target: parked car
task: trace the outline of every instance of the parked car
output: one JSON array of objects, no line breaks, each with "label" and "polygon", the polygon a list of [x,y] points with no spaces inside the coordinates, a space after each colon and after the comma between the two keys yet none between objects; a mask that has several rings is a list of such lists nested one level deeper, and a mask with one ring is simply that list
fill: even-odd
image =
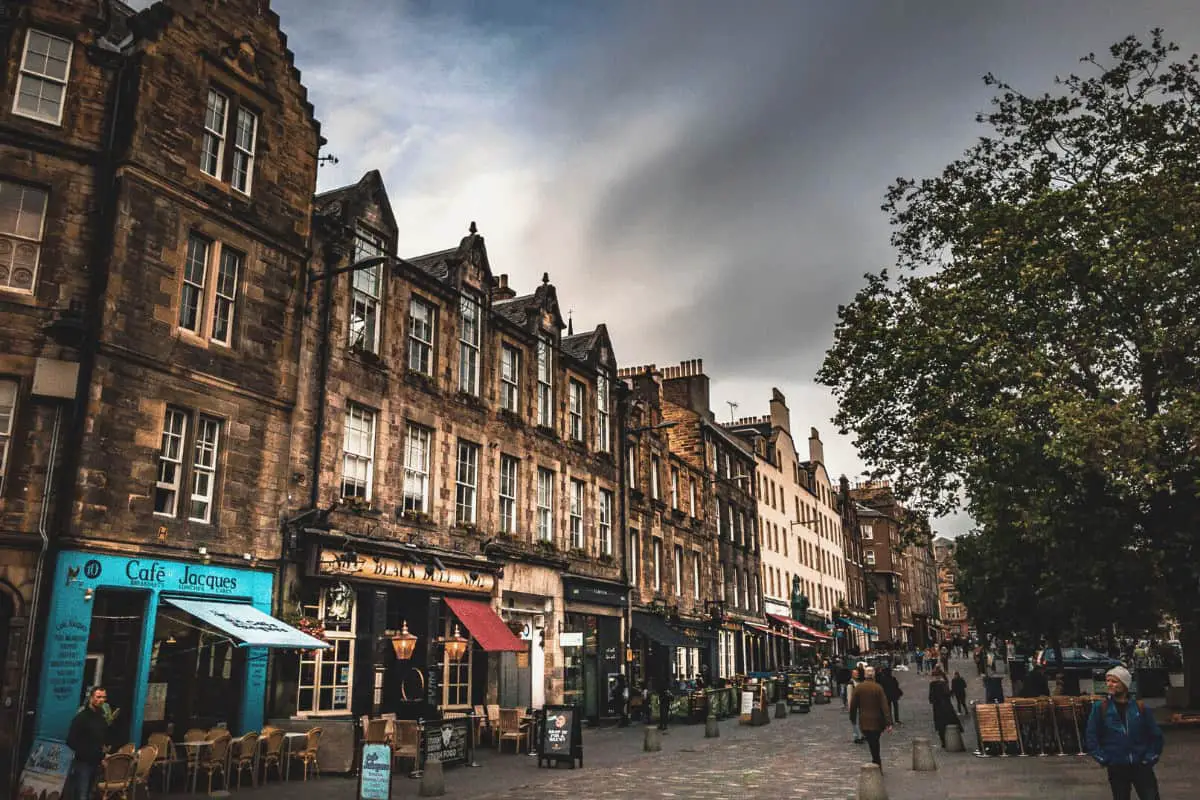
[{"label": "parked car", "polygon": [[[1107,669],[1122,665],[1121,661],[1094,650],[1085,648],[1067,647],[1063,649],[1062,667],[1066,669],[1078,669],[1082,670]],[[1037,664],[1049,669],[1057,668],[1056,650],[1052,648],[1046,648],[1038,653],[1035,658]]]}]

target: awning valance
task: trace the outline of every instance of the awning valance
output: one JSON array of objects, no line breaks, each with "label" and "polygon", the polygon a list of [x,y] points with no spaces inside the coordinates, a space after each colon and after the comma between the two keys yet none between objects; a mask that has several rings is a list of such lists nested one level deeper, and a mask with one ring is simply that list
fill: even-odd
[{"label": "awning valance", "polygon": [[777,622],[784,624],[789,625],[797,631],[811,637],[824,640],[831,639],[829,635],[819,632],[812,628],[790,618],[772,614],[766,615]]},{"label": "awning valance", "polygon": [[700,646],[699,643],[671,628],[659,616],[635,611],[632,614],[632,627],[648,638],[662,645],[674,647],[696,648]]},{"label": "awning valance", "polygon": [[507,625],[486,602],[458,598],[446,597],[445,602],[449,608],[468,630],[471,635],[485,652],[525,652],[529,647],[511,631]]},{"label": "awning valance", "polygon": [[878,635],[878,631],[867,626],[865,626],[855,621],[844,618],[839,618],[839,621],[853,628],[869,635]]},{"label": "awning valance", "polygon": [[242,646],[309,650],[329,647],[328,643],[308,635],[246,603],[197,600],[183,598],[163,597],[165,602],[228,634],[239,641]]}]

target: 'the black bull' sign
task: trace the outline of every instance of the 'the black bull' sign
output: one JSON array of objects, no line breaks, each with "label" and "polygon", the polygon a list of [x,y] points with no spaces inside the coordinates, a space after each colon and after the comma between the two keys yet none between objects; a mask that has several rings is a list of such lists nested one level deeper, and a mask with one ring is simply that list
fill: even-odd
[{"label": "'the black bull' sign", "polygon": [[544,709],[544,716],[538,750],[538,768],[542,766],[543,759],[548,765],[566,761],[574,769],[576,759],[583,767],[582,725],[576,707],[572,705],[555,706],[547,705]]}]

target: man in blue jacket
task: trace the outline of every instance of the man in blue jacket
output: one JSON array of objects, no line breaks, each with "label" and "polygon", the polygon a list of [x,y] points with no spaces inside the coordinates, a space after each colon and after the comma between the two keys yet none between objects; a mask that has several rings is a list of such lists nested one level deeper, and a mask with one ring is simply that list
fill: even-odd
[{"label": "man in blue jacket", "polygon": [[1151,712],[1147,711],[1142,703],[1133,699],[1129,693],[1132,677],[1126,668],[1119,666],[1108,671],[1105,679],[1109,698],[1095,704],[1088,720],[1086,739],[1088,750],[1095,760],[1106,768],[1114,800],[1131,800],[1131,790],[1136,790],[1139,800],[1160,800],[1154,766],[1162,755],[1163,735]]}]

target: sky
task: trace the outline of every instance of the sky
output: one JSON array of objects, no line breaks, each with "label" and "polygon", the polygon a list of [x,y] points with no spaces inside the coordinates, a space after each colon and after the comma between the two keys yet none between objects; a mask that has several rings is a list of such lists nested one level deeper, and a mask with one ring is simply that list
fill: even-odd
[{"label": "sky", "polygon": [[[894,263],[882,196],[895,178],[935,175],[985,131],[974,121],[992,97],[981,77],[989,71],[1030,93],[1051,89],[1053,76],[1080,70],[1079,57],[1160,26],[1189,53],[1200,51],[1200,19],[1193,0],[995,0],[988,2],[878,0],[594,0],[273,0],[328,143],[323,152],[340,160],[320,170],[320,191],[355,182],[369,169],[381,170],[399,226],[399,256],[411,256],[455,246],[474,220],[485,238],[494,273],[506,273],[518,293],[529,292],[547,271],[578,331],[606,323],[621,365],[666,364],[703,357],[717,417],[765,415],[773,386],[786,394],[797,440],[819,428],[830,474],[862,475],[852,436],[839,436],[831,422],[836,402],[813,378],[831,341],[839,304],[851,301],[864,276]],[[936,531],[953,537],[971,528],[969,517],[935,520]]]}]

